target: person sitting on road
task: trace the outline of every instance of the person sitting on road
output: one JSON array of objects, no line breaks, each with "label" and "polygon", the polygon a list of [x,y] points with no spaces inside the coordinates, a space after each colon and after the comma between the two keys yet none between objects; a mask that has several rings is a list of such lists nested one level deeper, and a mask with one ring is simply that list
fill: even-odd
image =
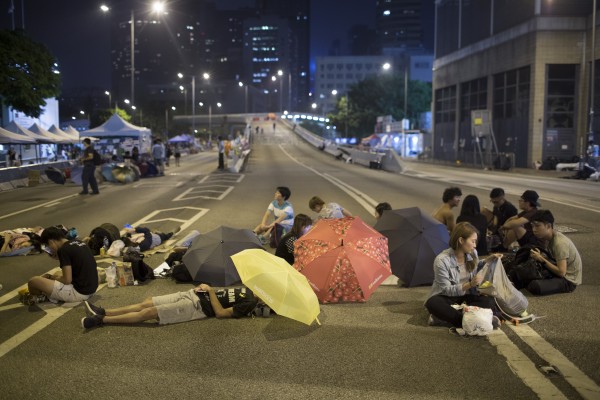
[{"label": "person sitting on road", "polygon": [[[276,188],[274,199],[269,205],[259,225],[254,228],[254,233],[265,238],[269,237],[275,225],[278,224],[282,226],[284,232],[281,234],[284,234],[290,231],[293,225],[294,219],[294,212],[292,204],[287,201],[291,195],[291,190],[287,187],[281,186]],[[272,223],[267,223],[271,216],[275,219]]]},{"label": "person sitting on road", "polygon": [[487,255],[488,253],[486,236],[487,230],[487,220],[485,216],[480,213],[480,206],[478,198],[474,195],[467,195],[463,201],[460,214],[457,219],[457,223],[462,222],[469,222],[478,230],[479,234],[476,248],[478,255]]},{"label": "person sitting on road", "polygon": [[[461,328],[463,314],[461,310],[457,310],[451,305],[465,303],[469,305],[492,309],[496,309],[494,297],[481,295],[475,290],[482,282],[483,276],[477,272],[479,260],[476,248],[478,236],[478,231],[473,225],[467,222],[461,222],[456,225],[450,235],[450,247],[439,254],[434,261],[434,281],[425,306],[430,313],[428,324],[433,326],[438,325],[449,325],[457,328]],[[494,328],[499,327],[500,322],[498,318],[494,317]],[[500,258],[501,254],[495,254],[488,257]]]},{"label": "person sitting on road", "polygon": [[149,320],[157,320],[160,325],[172,324],[202,319],[210,317],[223,318],[239,318],[250,315],[257,306],[259,300],[250,289],[244,287],[216,290],[206,284],[201,284],[185,292],[179,292],[161,296],[149,297],[139,303],[112,309],[105,309],[86,301],[85,306],[88,316],[81,319],[81,326],[86,329],[102,326],[106,324],[130,324],[139,323]]},{"label": "person sitting on road", "polygon": [[346,217],[350,217],[353,215],[351,213],[344,209],[337,203],[325,203],[321,198],[317,196],[313,196],[309,201],[309,208],[313,211],[318,214],[316,220],[323,219],[334,219]]},{"label": "person sitting on road", "polygon": [[533,280],[527,285],[527,290],[533,294],[542,296],[559,293],[568,293],[574,291],[578,285],[582,284],[582,262],[581,257],[573,242],[562,233],[554,230],[554,218],[552,214],[549,210],[539,210],[531,217],[530,222],[535,236],[547,243],[546,249],[550,256],[555,260],[545,258],[539,249],[535,248],[530,251],[530,256],[537,261],[544,264],[544,267],[551,271],[555,275],[552,279]]},{"label": "person sitting on road", "polygon": [[63,229],[53,226],[45,229],[41,235],[41,242],[45,251],[53,258],[59,260],[62,272],[54,275],[47,274],[31,278],[28,283],[29,293],[26,300],[29,304],[40,301],[44,296],[52,301],[77,302],[86,300],[97,291],[98,283],[97,265],[91,250],[85,243],[76,239],[69,241]]},{"label": "person sitting on road", "polygon": [[375,208],[375,217],[376,219],[380,219],[383,214],[384,211],[388,210],[392,210],[392,209],[391,205],[387,202],[383,202],[378,204],[377,205]]},{"label": "person sitting on road", "polygon": [[148,228],[144,227],[126,227],[121,231],[122,235],[121,240],[123,240],[126,246],[131,247],[138,247],[141,252],[147,251],[160,245],[168,240],[173,236],[174,232],[165,233],[158,231],[152,231]]},{"label": "person sitting on road", "polygon": [[490,231],[492,239],[492,243],[496,243],[493,249],[495,251],[505,251],[507,250],[503,245],[501,236],[499,230],[508,219],[518,214],[517,208],[513,204],[506,200],[504,190],[501,188],[493,188],[490,193],[490,201],[493,205],[493,209],[489,210],[486,206],[481,209],[481,213],[486,216],[488,223],[488,230]]},{"label": "person sitting on road", "polygon": [[311,229],[312,225],[312,219],[308,216],[304,214],[298,214],[294,219],[294,223],[289,233],[285,234],[281,239],[276,249],[275,255],[285,259],[290,265],[294,265],[294,244],[298,238],[299,238]]},{"label": "person sitting on road", "polygon": [[443,204],[439,207],[432,213],[432,217],[440,222],[446,226],[449,232],[453,231],[455,224],[455,219],[451,208],[457,207],[460,203],[462,192],[460,188],[456,187],[451,187],[444,190],[442,198]]},{"label": "person sitting on road", "polygon": [[522,211],[518,214],[510,218],[501,226],[500,231],[504,236],[503,244],[506,249],[510,249],[514,242],[517,241],[519,246],[531,245],[544,247],[542,241],[534,235],[530,221],[531,218],[536,212],[540,206],[539,200],[539,195],[534,190],[526,190],[519,199],[519,207]]}]

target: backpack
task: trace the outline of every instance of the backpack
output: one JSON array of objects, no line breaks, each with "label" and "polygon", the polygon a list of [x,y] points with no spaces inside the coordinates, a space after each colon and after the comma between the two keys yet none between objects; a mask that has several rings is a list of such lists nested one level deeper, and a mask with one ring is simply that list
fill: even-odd
[{"label": "backpack", "polygon": [[141,283],[149,279],[155,279],[155,277],[153,269],[141,259],[134,259],[131,263],[134,279]]},{"label": "backpack", "polygon": [[284,227],[281,225],[276,223],[273,228],[271,232],[270,241],[270,247],[273,248],[277,248],[280,242],[282,237],[284,234]]},{"label": "backpack", "polygon": [[95,150],[93,150],[93,164],[96,166],[102,165],[102,159],[99,153]]},{"label": "backpack", "polygon": [[172,267],[172,271],[171,276],[174,279],[179,283],[184,282],[191,282],[194,280],[193,279],[184,263],[178,263]]}]

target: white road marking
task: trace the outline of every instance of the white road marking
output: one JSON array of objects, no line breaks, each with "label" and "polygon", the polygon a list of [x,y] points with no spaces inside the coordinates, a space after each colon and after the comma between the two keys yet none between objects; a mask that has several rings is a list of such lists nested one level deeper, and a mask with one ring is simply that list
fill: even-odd
[{"label": "white road marking", "polygon": [[537,369],[533,362],[522,352],[518,348],[501,330],[497,330],[488,335],[489,342],[495,346],[499,354],[506,358],[508,365],[515,374],[542,399],[566,399],[565,395]]},{"label": "white road marking", "polygon": [[182,186],[185,182],[173,182],[163,181],[159,182],[147,181],[139,181],[138,183],[134,184],[133,185],[134,188],[145,187],[178,187]]},{"label": "white road marking", "polygon": [[[210,210],[205,208],[189,207],[178,207],[176,208],[172,208],[156,210],[134,223],[133,226],[141,226],[145,223],[157,222],[158,221],[162,222],[167,220],[179,222],[183,222],[180,227],[180,232],[186,229],[192,224],[204,215]],[[192,217],[184,221],[180,219],[168,218],[162,218],[154,220],[152,218],[159,214],[167,211],[186,210],[186,209],[196,211],[196,214]]]},{"label": "white road marking", "polygon": [[[181,194],[173,199],[172,201],[180,201],[200,198],[212,200],[221,200],[231,192],[235,188],[231,186],[226,186],[212,185],[205,188],[191,188],[185,191]],[[210,190],[209,187],[218,187],[227,188],[224,190]],[[212,193],[215,195],[208,195]]]},{"label": "white road marking", "polygon": [[75,195],[70,195],[44,203],[29,208],[16,211],[12,213],[1,216],[0,215],[0,220],[27,212],[33,210],[55,204],[61,201],[72,197],[76,197],[80,195],[76,194],[73,194]]},{"label": "white road marking", "polygon": [[[311,167],[306,165],[299,161],[287,152],[282,145],[279,145],[280,149],[293,161],[333,184],[338,187],[347,194],[351,197],[359,204],[365,208],[369,213],[372,213],[374,208],[377,203],[367,195],[361,192],[357,189],[343,182],[336,178],[334,178],[327,174],[320,173],[315,169]],[[367,201],[374,202],[371,204]]]},{"label": "white road marking", "polygon": [[538,354],[551,365],[556,366],[569,384],[585,399],[600,399],[600,388],[596,383],[580,370],[568,359],[560,352],[545,340],[528,325],[514,326],[509,324],[508,326]]}]

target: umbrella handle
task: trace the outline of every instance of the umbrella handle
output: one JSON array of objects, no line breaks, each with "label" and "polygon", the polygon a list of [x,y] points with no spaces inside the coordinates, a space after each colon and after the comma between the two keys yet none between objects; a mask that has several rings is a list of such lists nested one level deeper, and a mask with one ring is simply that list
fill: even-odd
[{"label": "umbrella handle", "polygon": [[321,326],[321,324],[318,318],[315,318],[316,321],[319,326]]}]

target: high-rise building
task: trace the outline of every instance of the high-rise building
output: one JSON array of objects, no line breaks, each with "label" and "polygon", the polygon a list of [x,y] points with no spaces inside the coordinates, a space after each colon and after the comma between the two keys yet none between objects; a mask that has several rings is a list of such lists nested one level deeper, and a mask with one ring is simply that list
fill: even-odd
[{"label": "high-rise building", "polygon": [[377,0],[376,29],[380,48],[395,48],[424,49],[431,50],[433,47],[433,37],[432,33],[433,21],[433,0]]},{"label": "high-rise building", "polygon": [[[472,110],[487,110],[491,112],[491,124],[498,150],[503,153],[514,154],[516,167],[531,167],[533,163],[552,157],[569,160],[585,151],[591,126],[594,131],[598,129],[598,106],[600,102],[598,44],[593,48],[596,22],[592,20],[593,0],[488,0],[466,1],[442,0],[436,2],[436,43],[433,80],[434,116],[433,154],[435,158],[450,161],[458,160],[476,162],[477,145],[483,141],[473,134],[471,116]],[[491,138],[486,136],[484,146],[492,148]]]}]

